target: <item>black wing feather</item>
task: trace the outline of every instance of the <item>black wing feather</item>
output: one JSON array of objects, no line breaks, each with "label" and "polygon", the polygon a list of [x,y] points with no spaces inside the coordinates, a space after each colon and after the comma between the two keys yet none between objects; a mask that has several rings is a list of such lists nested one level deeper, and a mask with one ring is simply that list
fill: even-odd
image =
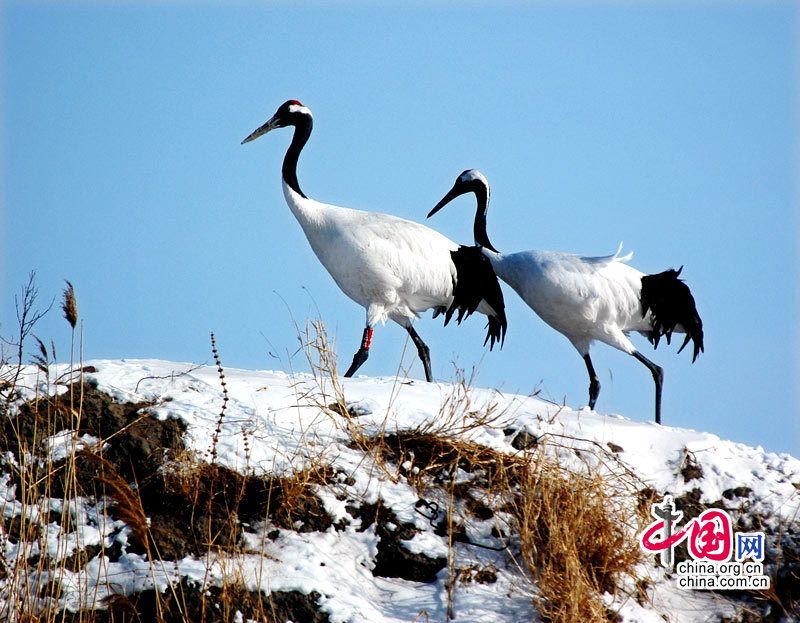
[{"label": "black wing feather", "polygon": [[457,310],[456,322],[460,324],[462,320],[472,314],[483,300],[492,308],[494,314],[488,316],[487,335],[483,345],[489,342],[491,351],[496,342],[503,344],[507,327],[503,294],[496,275],[489,260],[478,246],[461,246],[456,250],[451,252],[451,257],[456,269],[456,277],[454,281],[454,294],[452,303],[445,313],[445,324],[446,326]]},{"label": "black wing feather", "polygon": [[683,267],[677,270],[670,269],[661,273],[643,276],[641,280],[642,284],[641,297],[642,313],[644,317],[650,310],[652,317],[652,330],[646,335],[655,348],[663,335],[669,344],[676,327],[680,326],[687,335],[678,352],[682,351],[689,341],[693,341],[693,362],[704,349],[703,338],[703,324],[696,307],[695,300],[688,286],[679,277]]}]

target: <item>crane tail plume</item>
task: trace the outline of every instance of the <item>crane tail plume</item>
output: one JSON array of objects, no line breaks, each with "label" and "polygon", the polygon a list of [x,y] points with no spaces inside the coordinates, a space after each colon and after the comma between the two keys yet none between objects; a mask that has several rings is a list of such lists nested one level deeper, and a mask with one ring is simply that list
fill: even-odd
[{"label": "crane tail plume", "polygon": [[703,324],[696,307],[694,298],[688,286],[679,277],[683,267],[677,270],[671,269],[663,272],[642,277],[641,303],[643,317],[650,313],[652,330],[646,335],[655,348],[663,335],[670,344],[673,331],[686,333],[683,343],[678,350],[679,354],[691,340],[693,344],[693,363],[704,348]]},{"label": "crane tail plume", "polygon": [[496,343],[499,343],[501,349],[503,347],[505,335],[507,328],[507,324],[504,316],[502,319],[497,317],[489,316],[487,326],[487,334],[483,344],[485,347],[488,342],[491,351]]},{"label": "crane tail plume", "polygon": [[457,311],[456,321],[460,324],[462,320],[476,311],[483,302],[489,320],[487,334],[484,345],[488,342],[491,350],[498,341],[502,347],[507,327],[503,294],[491,263],[479,247],[462,246],[451,252],[451,257],[456,269],[454,281],[453,301],[445,313],[445,326]]}]

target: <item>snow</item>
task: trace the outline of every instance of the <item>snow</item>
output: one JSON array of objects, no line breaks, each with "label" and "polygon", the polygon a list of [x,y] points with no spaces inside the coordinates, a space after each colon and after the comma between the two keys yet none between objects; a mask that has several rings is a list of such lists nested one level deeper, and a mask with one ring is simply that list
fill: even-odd
[{"label": "snow", "polygon": [[[600,467],[614,473],[631,473],[645,486],[677,496],[700,487],[703,503],[713,503],[738,486],[752,489],[751,501],[774,530],[800,518],[800,460],[720,439],[714,435],[560,406],[535,398],[449,384],[362,377],[339,380],[348,405],[366,434],[388,433],[416,428],[459,429],[468,440],[508,453],[517,453],[503,429],[525,430],[560,455],[564,465],[580,469],[597,458],[599,447],[606,451]],[[244,534],[244,553],[188,557],[173,563],[151,564],[142,556],[124,552],[115,563],[98,556],[65,580],[63,605],[72,611],[115,592],[128,594],[155,586],[162,590],[178,578],[219,583],[233,572],[252,590],[313,592],[323,595],[318,605],[336,623],[398,623],[418,620],[445,621],[447,605],[447,568],[431,584],[371,575],[379,540],[373,530],[360,531],[357,520],[343,529],[303,533],[280,529],[277,538],[268,538],[269,525]],[[351,446],[345,419],[319,408],[337,401],[332,380],[305,374],[225,369],[228,400],[216,446],[218,463],[246,473],[289,474],[321,459],[351,477],[336,486],[367,504],[381,500],[402,523],[412,524],[420,531],[403,543],[410,552],[447,558],[447,540],[435,535],[428,519],[416,509],[420,494],[403,478],[389,478],[370,458]],[[209,460],[224,397],[216,368],[155,360],[87,361],[96,371],[85,378],[120,401],[154,401],[148,411],[159,419],[179,418],[187,424],[186,443],[201,457]],[[457,621],[494,623],[538,620],[531,600],[537,589],[505,553],[458,543],[453,551],[458,567],[493,564],[498,572],[495,584],[459,583],[453,596]],[[666,620],[693,623],[735,615],[736,607],[723,596],[680,590],[661,568],[649,561],[640,565],[641,576],[654,582],[644,606],[632,598],[606,596],[607,603],[626,622],[646,623]],[[69,509],[79,530],[65,536],[55,523],[43,534],[42,545],[53,557],[69,556],[79,545],[125,543],[129,529],[104,515],[102,501],[80,500]],[[46,440],[56,457],[101,441],[90,437],[76,438],[67,431]],[[334,522],[347,516],[346,503],[332,488],[320,487],[318,495]],[[0,476],[1,511],[7,520],[20,512],[19,503],[13,500],[13,482]],[[497,519],[470,525],[470,537],[475,542],[497,545],[490,533]],[[685,482],[679,470],[689,456],[702,470],[702,478]],[[15,560],[22,545],[0,537],[0,546],[7,562]],[[27,397],[44,388],[33,369],[26,370]],[[622,448],[611,453],[609,443]],[[480,419],[489,409],[492,418]]]},{"label": "snow", "polygon": [[69,455],[83,449],[91,448],[98,444],[100,440],[98,438],[85,434],[78,438],[75,437],[72,431],[65,430],[56,434],[45,440],[49,455],[54,462],[65,459]]}]

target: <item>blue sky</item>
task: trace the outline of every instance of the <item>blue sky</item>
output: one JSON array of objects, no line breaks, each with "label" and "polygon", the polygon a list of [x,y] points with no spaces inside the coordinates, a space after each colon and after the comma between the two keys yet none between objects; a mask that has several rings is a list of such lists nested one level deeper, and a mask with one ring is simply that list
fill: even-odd
[{"label": "blue sky", "polygon": [[[798,23],[798,3],[742,3],[412,4],[405,6],[303,4],[21,3],[3,3],[3,211],[0,217],[0,331],[7,336],[14,328],[13,295],[35,268],[43,301],[59,295],[64,278],[74,283],[84,324],[86,358],[165,358],[183,361],[210,362],[209,331],[215,331],[225,366],[306,371],[293,323],[320,316],[334,336],[341,364],[347,366],[362,334],[364,312],[340,292],[316,259],[283,200],[278,169],[291,134],[282,130],[243,147],[239,142],[288,98],[298,98],[315,112],[315,130],[300,160],[299,178],[304,191],[317,200],[421,220],[464,168],[479,167],[493,183],[488,232],[499,250],[552,249],[591,255],[612,253],[621,240],[641,271],[654,272],[682,265],[706,325],[706,353],[692,366],[689,353],[634,341],[666,371],[663,423],[712,431],[726,438],[800,455],[798,240]],[[586,368],[573,348],[506,289],[510,327],[504,350],[483,350],[483,322],[477,317],[447,329],[426,316],[416,327],[431,348],[434,376],[451,380],[455,366],[478,370],[477,383],[583,406],[587,400]],[[630,357],[598,344],[592,355],[603,385],[597,410],[647,422],[652,418],[652,381],[646,369]],[[393,375],[402,363],[418,379],[423,372],[403,329],[389,324],[378,329],[363,375]],[[472,201],[463,197],[428,223],[454,240],[471,244]],[[54,311],[38,326],[38,335],[68,350],[66,323]]]}]

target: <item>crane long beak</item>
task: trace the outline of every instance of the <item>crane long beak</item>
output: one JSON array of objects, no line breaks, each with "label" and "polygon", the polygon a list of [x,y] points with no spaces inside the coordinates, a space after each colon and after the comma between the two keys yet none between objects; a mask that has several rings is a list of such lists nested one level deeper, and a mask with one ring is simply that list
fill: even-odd
[{"label": "crane long beak", "polygon": [[443,207],[451,201],[457,197],[463,194],[467,191],[458,187],[456,184],[436,205],[432,210],[428,213],[427,218],[429,218],[439,211]]},{"label": "crane long beak", "polygon": [[261,126],[255,130],[243,140],[241,144],[244,144],[250,142],[272,130],[278,127],[275,117],[273,117]]}]

